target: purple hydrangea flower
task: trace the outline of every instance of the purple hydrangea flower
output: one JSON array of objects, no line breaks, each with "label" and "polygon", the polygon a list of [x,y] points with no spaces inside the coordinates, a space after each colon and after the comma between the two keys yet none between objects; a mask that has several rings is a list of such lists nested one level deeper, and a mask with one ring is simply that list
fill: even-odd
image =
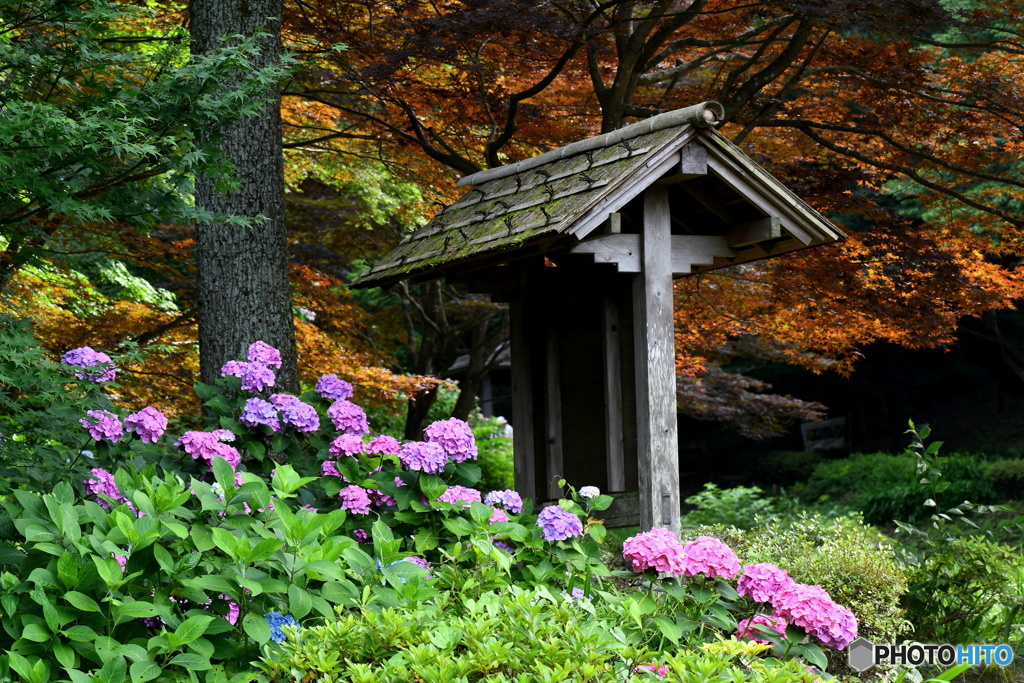
[{"label": "purple hydrangea flower", "polygon": [[514,554],[515,550],[510,544],[504,541],[500,540],[493,540],[492,543],[495,547],[499,548],[510,554]]},{"label": "purple hydrangea flower", "polygon": [[416,470],[434,474],[442,471],[448,461],[448,456],[440,445],[435,443],[419,442],[411,442],[402,446],[398,456],[401,463],[407,470]]},{"label": "purple hydrangea flower", "polygon": [[770,562],[744,566],[742,574],[737,581],[737,592],[742,596],[748,597],[757,602],[770,602],[773,596],[793,582],[787,573]]},{"label": "purple hydrangea flower", "polygon": [[489,524],[492,524],[510,521],[505,511],[499,508],[495,508],[491,516],[488,521]]},{"label": "purple hydrangea flower", "polygon": [[383,507],[392,506],[397,504],[397,500],[393,497],[384,493],[377,489],[368,489],[367,492],[373,506],[376,507]]},{"label": "purple hydrangea flower", "polygon": [[229,376],[233,376],[241,378],[244,377],[246,371],[249,363],[235,360],[231,360],[224,364],[221,369],[221,377]]},{"label": "purple hydrangea flower", "polygon": [[577,515],[567,511],[555,504],[542,509],[535,524],[542,528],[544,538],[549,541],[564,540],[583,535],[583,524]]},{"label": "purple hydrangea flower", "polygon": [[764,629],[759,627],[766,627],[775,631],[780,634],[784,634],[788,623],[783,619],[777,617],[761,614],[757,614],[752,617],[741,621],[737,625],[737,629],[734,635],[738,639],[748,639],[759,643],[771,645],[771,642],[757,636],[766,634]]},{"label": "purple hydrangea flower", "polygon": [[337,400],[328,408],[327,413],[336,429],[345,433],[361,437],[369,432],[368,422],[365,413],[361,407],[346,400]]},{"label": "purple hydrangea flower", "polygon": [[281,411],[281,421],[295,428],[297,432],[304,433],[317,431],[320,426],[319,417],[314,407],[302,401],[296,396],[281,393],[270,396],[270,402]]},{"label": "purple hydrangea flower", "polygon": [[706,536],[702,536],[689,542],[683,547],[685,568],[683,573],[688,577],[702,572],[709,578],[720,576],[727,578],[734,578],[739,572],[740,568],[738,560],[735,554],[728,546],[717,539]]},{"label": "purple hydrangea flower", "polygon": [[322,476],[332,476],[341,477],[341,475],[337,469],[334,461],[323,461],[321,464],[321,468]]},{"label": "purple hydrangea flower", "polygon": [[270,386],[274,386],[276,379],[274,372],[266,365],[260,362],[252,361],[247,364],[242,378],[241,389],[250,392],[259,392]]},{"label": "purple hydrangea flower", "polygon": [[233,467],[237,467],[241,459],[239,452],[234,447],[221,442],[234,440],[234,435],[228,430],[221,429],[211,432],[187,431],[174,443],[182,448],[195,459],[204,459],[212,469],[214,456],[224,458]]},{"label": "purple hydrangea flower", "polygon": [[456,485],[451,485],[436,500],[437,502],[456,503],[460,502],[465,503],[462,508],[469,508],[472,502],[481,502],[481,492],[475,489]]},{"label": "purple hydrangea flower", "polygon": [[272,430],[276,432],[280,430],[280,425],[277,407],[268,401],[257,397],[250,397],[246,402],[239,420],[243,424],[251,428],[255,428],[261,425],[269,426]]},{"label": "purple hydrangea flower", "polygon": [[168,420],[160,411],[152,407],[146,407],[137,412],[130,414],[124,421],[124,426],[127,431],[136,433],[143,442],[155,443],[164,433],[168,425]]},{"label": "purple hydrangea flower", "polygon": [[358,543],[363,544],[367,544],[372,543],[372,538],[371,540],[370,535],[365,529],[355,529],[353,532],[353,536]]},{"label": "purple hydrangea flower", "polygon": [[254,362],[261,363],[266,366],[272,368],[280,368],[282,363],[280,352],[275,348],[261,341],[257,341],[249,346],[248,351],[247,359],[250,363]]},{"label": "purple hydrangea flower", "polygon": [[342,434],[333,440],[329,448],[330,453],[335,456],[343,456],[355,457],[366,451],[366,445],[360,437],[349,434]]},{"label": "purple hydrangea flower", "polygon": [[78,379],[85,379],[98,382],[109,382],[114,380],[116,376],[116,369],[113,365],[111,358],[105,353],[96,351],[89,347],[81,347],[67,351],[61,358],[62,363],[80,368],[96,368],[92,370],[77,370],[72,373]]},{"label": "purple hydrangea flower", "polygon": [[451,418],[447,420],[437,421],[428,426],[424,431],[425,441],[433,443],[438,443],[453,460],[460,463],[468,459],[477,459],[477,449],[472,431],[467,423],[457,418]]},{"label": "purple hydrangea flower", "polygon": [[683,546],[677,537],[669,529],[659,528],[654,528],[646,532],[642,532],[626,540],[623,544],[623,558],[632,564],[633,571],[640,572],[652,569],[658,572],[667,572],[679,576],[685,571],[685,561]]},{"label": "purple hydrangea flower", "polygon": [[314,389],[323,397],[330,400],[347,400],[353,396],[353,390],[352,386],[349,382],[340,379],[334,374],[324,374],[317,382]]},{"label": "purple hydrangea flower", "polygon": [[401,559],[401,561],[409,562],[416,565],[421,567],[426,570],[428,570],[424,578],[431,579],[431,575],[429,571],[429,564],[426,559],[416,556],[412,556]]},{"label": "purple hydrangea flower", "polygon": [[[91,471],[91,478],[83,480],[83,484],[86,491],[97,496],[103,495],[120,503],[128,503],[128,501],[119,490],[111,473],[102,468],[93,468]],[[98,503],[101,507],[108,508],[113,507],[110,503],[102,498],[98,498]]]},{"label": "purple hydrangea flower", "polygon": [[91,410],[86,413],[86,417],[80,419],[80,424],[88,430],[91,437],[97,441],[107,440],[113,443],[118,442],[123,436],[123,426],[117,415],[105,410]]},{"label": "purple hydrangea flower", "polygon": [[393,437],[386,435],[380,435],[371,440],[367,446],[367,452],[376,455],[397,455],[400,451],[401,445],[399,441]]},{"label": "purple hydrangea flower", "polygon": [[339,492],[340,507],[349,511],[355,514],[367,514],[370,512],[371,502],[366,489],[357,485],[349,485]]},{"label": "purple hydrangea flower", "polygon": [[518,514],[523,509],[523,502],[521,496],[515,491],[510,489],[490,491],[482,501],[488,505],[494,507],[501,507],[514,514]]}]

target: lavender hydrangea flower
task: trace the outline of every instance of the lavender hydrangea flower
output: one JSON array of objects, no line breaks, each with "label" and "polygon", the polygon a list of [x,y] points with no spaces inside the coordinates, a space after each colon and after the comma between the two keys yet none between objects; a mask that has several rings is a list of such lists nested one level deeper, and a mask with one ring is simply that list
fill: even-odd
[{"label": "lavender hydrangea flower", "polygon": [[411,563],[421,567],[425,570],[428,570],[424,578],[427,579],[431,578],[431,574],[429,571],[429,565],[428,561],[424,558],[416,556],[410,556],[398,561],[403,561]]},{"label": "lavender hydrangea flower", "polygon": [[297,432],[304,433],[317,431],[320,426],[319,417],[314,407],[302,401],[297,397],[289,394],[273,394],[270,398],[271,403],[281,411],[281,421],[295,428]]},{"label": "lavender hydrangea flower", "polygon": [[330,400],[347,400],[353,396],[353,390],[352,385],[348,382],[339,378],[334,374],[324,374],[317,382],[314,389],[323,397]]},{"label": "lavender hydrangea flower", "polygon": [[583,535],[583,528],[582,523],[577,515],[567,511],[555,504],[542,509],[535,524],[542,528],[544,538],[549,541],[565,540]]},{"label": "lavender hydrangea flower", "polygon": [[255,428],[262,425],[270,427],[275,433],[281,429],[280,425],[278,411],[277,407],[268,401],[257,397],[250,397],[246,402],[239,420],[243,424],[251,428]]},{"label": "lavender hydrangea flower", "polygon": [[124,427],[127,431],[136,433],[143,442],[154,443],[164,434],[168,425],[168,420],[160,411],[152,407],[145,407],[139,411],[131,414],[124,419]]},{"label": "lavender hydrangea flower", "polygon": [[424,432],[425,442],[438,443],[455,462],[460,463],[469,459],[476,459],[478,454],[473,433],[468,424],[458,418],[451,418],[447,420],[436,421],[427,427]]},{"label": "lavender hydrangea flower", "polygon": [[623,544],[623,558],[632,564],[633,571],[640,572],[652,569],[658,572],[667,572],[678,576],[684,573],[685,567],[685,558],[683,546],[677,537],[669,529],[659,528],[653,528],[649,531],[640,533],[626,540]]},{"label": "lavender hydrangea flower", "polygon": [[322,476],[332,476],[341,477],[340,473],[337,469],[334,461],[323,461],[321,464],[321,470]]},{"label": "lavender hydrangea flower", "polygon": [[510,521],[505,511],[499,508],[494,508],[491,516],[488,521],[489,524],[501,523]]},{"label": "lavender hydrangea flower", "polygon": [[80,424],[88,430],[91,437],[97,441],[107,440],[113,443],[118,442],[123,436],[123,426],[117,415],[105,410],[91,410],[86,413],[86,417],[80,419]]},{"label": "lavender hydrangea flower", "polygon": [[442,472],[448,461],[448,456],[440,445],[435,443],[419,442],[411,442],[402,446],[398,456],[401,463],[406,469],[434,474]]},{"label": "lavender hydrangea flower", "polygon": [[728,546],[717,539],[706,536],[702,536],[689,542],[683,547],[685,568],[683,573],[687,576],[691,576],[701,573],[710,578],[721,576],[727,578],[734,578],[739,572],[740,568],[738,560],[735,554]]},{"label": "lavender hydrangea flower", "polygon": [[212,432],[186,431],[174,444],[180,446],[195,459],[203,459],[212,469],[214,457],[222,457],[234,468],[240,463],[241,457],[239,453],[234,447],[222,442],[234,440],[234,436],[229,430],[219,429]]},{"label": "lavender hydrangea flower", "polygon": [[366,489],[357,485],[351,485],[342,489],[338,495],[340,502],[340,507],[349,511],[355,514],[369,514],[371,507],[371,502]]},{"label": "lavender hydrangea flower", "polygon": [[243,378],[248,368],[248,363],[243,361],[231,360],[224,364],[221,369],[221,377],[232,376]]},{"label": "lavender hydrangea flower", "polygon": [[402,446],[399,441],[393,437],[386,435],[380,435],[371,440],[366,448],[368,453],[376,455],[398,455]]},{"label": "lavender hydrangea flower", "polygon": [[490,491],[482,501],[487,505],[494,507],[501,507],[514,514],[518,514],[523,509],[523,502],[521,496],[515,491],[510,489]]},{"label": "lavender hydrangea flower", "polygon": [[[96,351],[89,347],[81,347],[67,351],[62,357],[61,362],[65,364],[83,369],[74,371],[73,375],[78,379],[85,379],[98,382],[112,382],[116,376],[116,369],[113,365],[111,358],[105,353]],[[91,371],[84,368],[96,368]]]},{"label": "lavender hydrangea flower", "polygon": [[276,379],[275,375],[271,369],[266,365],[259,362],[253,361],[248,363],[242,378],[241,389],[250,392],[260,392],[270,386],[274,386]]},{"label": "lavender hydrangea flower", "polygon": [[327,413],[336,429],[345,433],[361,437],[369,432],[368,422],[365,413],[361,407],[346,400],[337,400],[328,408]]},{"label": "lavender hydrangea flower", "polygon": [[773,596],[793,583],[787,572],[770,563],[759,563],[743,567],[743,573],[737,581],[737,592],[742,596],[748,597],[757,602],[770,602]]},{"label": "lavender hydrangea flower", "polygon": [[463,508],[469,508],[472,502],[481,502],[481,494],[478,490],[458,485],[451,485],[436,500],[437,502],[456,503],[464,503]]},{"label": "lavender hydrangea flower", "polygon": [[268,367],[278,369],[281,367],[282,363],[280,352],[275,348],[261,341],[257,341],[249,346],[248,350],[247,359],[250,363],[255,362],[260,363]]},{"label": "lavender hydrangea flower", "polygon": [[114,500],[119,503],[128,503],[127,499],[119,490],[111,473],[102,468],[93,468],[89,479],[83,480],[83,485],[87,492],[97,496],[99,506],[106,508],[111,508],[112,506],[108,501],[100,497],[101,495]]},{"label": "lavender hydrangea flower", "polygon": [[365,452],[367,446],[360,437],[349,434],[342,434],[333,440],[329,448],[330,453],[335,456],[343,456],[355,457]]},{"label": "lavender hydrangea flower", "polygon": [[393,497],[384,493],[377,489],[367,489],[367,493],[374,507],[384,507],[397,505],[397,500]]}]

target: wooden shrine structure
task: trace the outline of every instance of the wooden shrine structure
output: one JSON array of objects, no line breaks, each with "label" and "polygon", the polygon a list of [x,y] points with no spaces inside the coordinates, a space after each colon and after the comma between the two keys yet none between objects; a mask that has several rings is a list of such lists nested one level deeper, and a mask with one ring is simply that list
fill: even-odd
[{"label": "wooden shrine structure", "polygon": [[707,102],[667,113],[515,163],[462,177],[458,186],[472,186],[456,203],[446,207],[357,280],[355,286],[388,286],[406,278],[421,281],[443,277],[510,304],[516,490],[539,501],[558,497],[558,476],[577,486],[596,485],[604,492],[638,491],[639,516],[609,511],[621,523],[678,530],[680,511],[672,279],[836,241],[844,235],[712,127],[724,116],[718,102]]}]

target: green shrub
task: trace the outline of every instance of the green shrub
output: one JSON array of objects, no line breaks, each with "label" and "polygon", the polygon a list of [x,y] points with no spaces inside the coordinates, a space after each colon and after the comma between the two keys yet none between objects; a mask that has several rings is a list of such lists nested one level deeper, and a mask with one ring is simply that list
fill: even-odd
[{"label": "green shrub", "polygon": [[[470,600],[453,592],[416,608],[372,610],[343,614],[329,624],[296,632],[278,651],[262,660],[259,666],[272,683],[316,680],[320,683],[405,683],[409,681],[562,681],[594,683],[655,680],[703,683],[712,680],[787,683],[804,683],[807,665],[797,661],[753,660],[740,654],[751,651],[750,646],[708,644],[708,649],[653,651],[641,643],[632,642],[622,630],[622,618],[597,596],[593,601],[554,594],[544,586],[528,589],[512,586]],[[669,669],[665,679],[636,668],[649,662]]]},{"label": "green shrub", "polygon": [[472,416],[470,421],[478,451],[478,463],[481,469],[480,487],[487,490],[502,490],[514,488],[514,468],[512,439],[505,435],[506,421],[502,417],[485,418],[478,412]]},{"label": "green shrub", "polygon": [[806,481],[812,474],[815,468],[823,459],[821,454],[813,451],[772,451],[760,458],[757,464],[757,473],[760,480],[779,485],[788,486],[796,482]]},{"label": "green shrub", "polygon": [[1024,460],[1014,459],[1002,459],[987,463],[984,469],[984,478],[1004,499],[1021,500],[1024,496]]},{"label": "green shrub", "polygon": [[751,528],[764,518],[770,517],[775,512],[771,501],[762,497],[763,491],[757,487],[736,487],[728,489],[719,489],[714,483],[705,483],[703,491],[689,497],[684,501],[689,505],[693,505],[696,509],[684,515],[681,522],[684,527],[693,528],[703,525],[719,524],[745,529]]}]

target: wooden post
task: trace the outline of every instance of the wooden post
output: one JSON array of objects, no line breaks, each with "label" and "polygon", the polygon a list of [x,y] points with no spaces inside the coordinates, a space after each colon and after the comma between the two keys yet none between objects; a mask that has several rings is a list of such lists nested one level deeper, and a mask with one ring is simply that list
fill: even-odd
[{"label": "wooden post", "polygon": [[561,378],[559,358],[559,337],[556,316],[549,314],[546,318],[545,363],[545,440],[546,462],[547,494],[549,500],[559,499],[561,490],[557,483],[557,479],[565,476],[563,463],[561,385]]},{"label": "wooden post", "polygon": [[[516,490],[524,497],[537,498],[534,442],[535,436],[532,371],[532,357],[528,324],[530,318],[525,309],[530,301],[528,289],[524,287],[520,290],[523,294],[516,300],[510,303],[512,380],[514,476]],[[524,284],[528,284],[524,275]]]},{"label": "wooden post", "polygon": [[619,333],[619,312],[616,300],[609,292],[604,292],[602,313],[604,386],[605,402],[607,486],[609,491],[624,491],[626,487],[625,480],[625,461],[623,440],[621,371]]},{"label": "wooden post", "polygon": [[634,277],[634,337],[637,402],[638,464],[641,528],[664,527],[678,534],[680,511],[676,400],[671,239],[668,192],[664,186],[652,186],[645,191],[643,224],[641,242],[642,272]]}]

